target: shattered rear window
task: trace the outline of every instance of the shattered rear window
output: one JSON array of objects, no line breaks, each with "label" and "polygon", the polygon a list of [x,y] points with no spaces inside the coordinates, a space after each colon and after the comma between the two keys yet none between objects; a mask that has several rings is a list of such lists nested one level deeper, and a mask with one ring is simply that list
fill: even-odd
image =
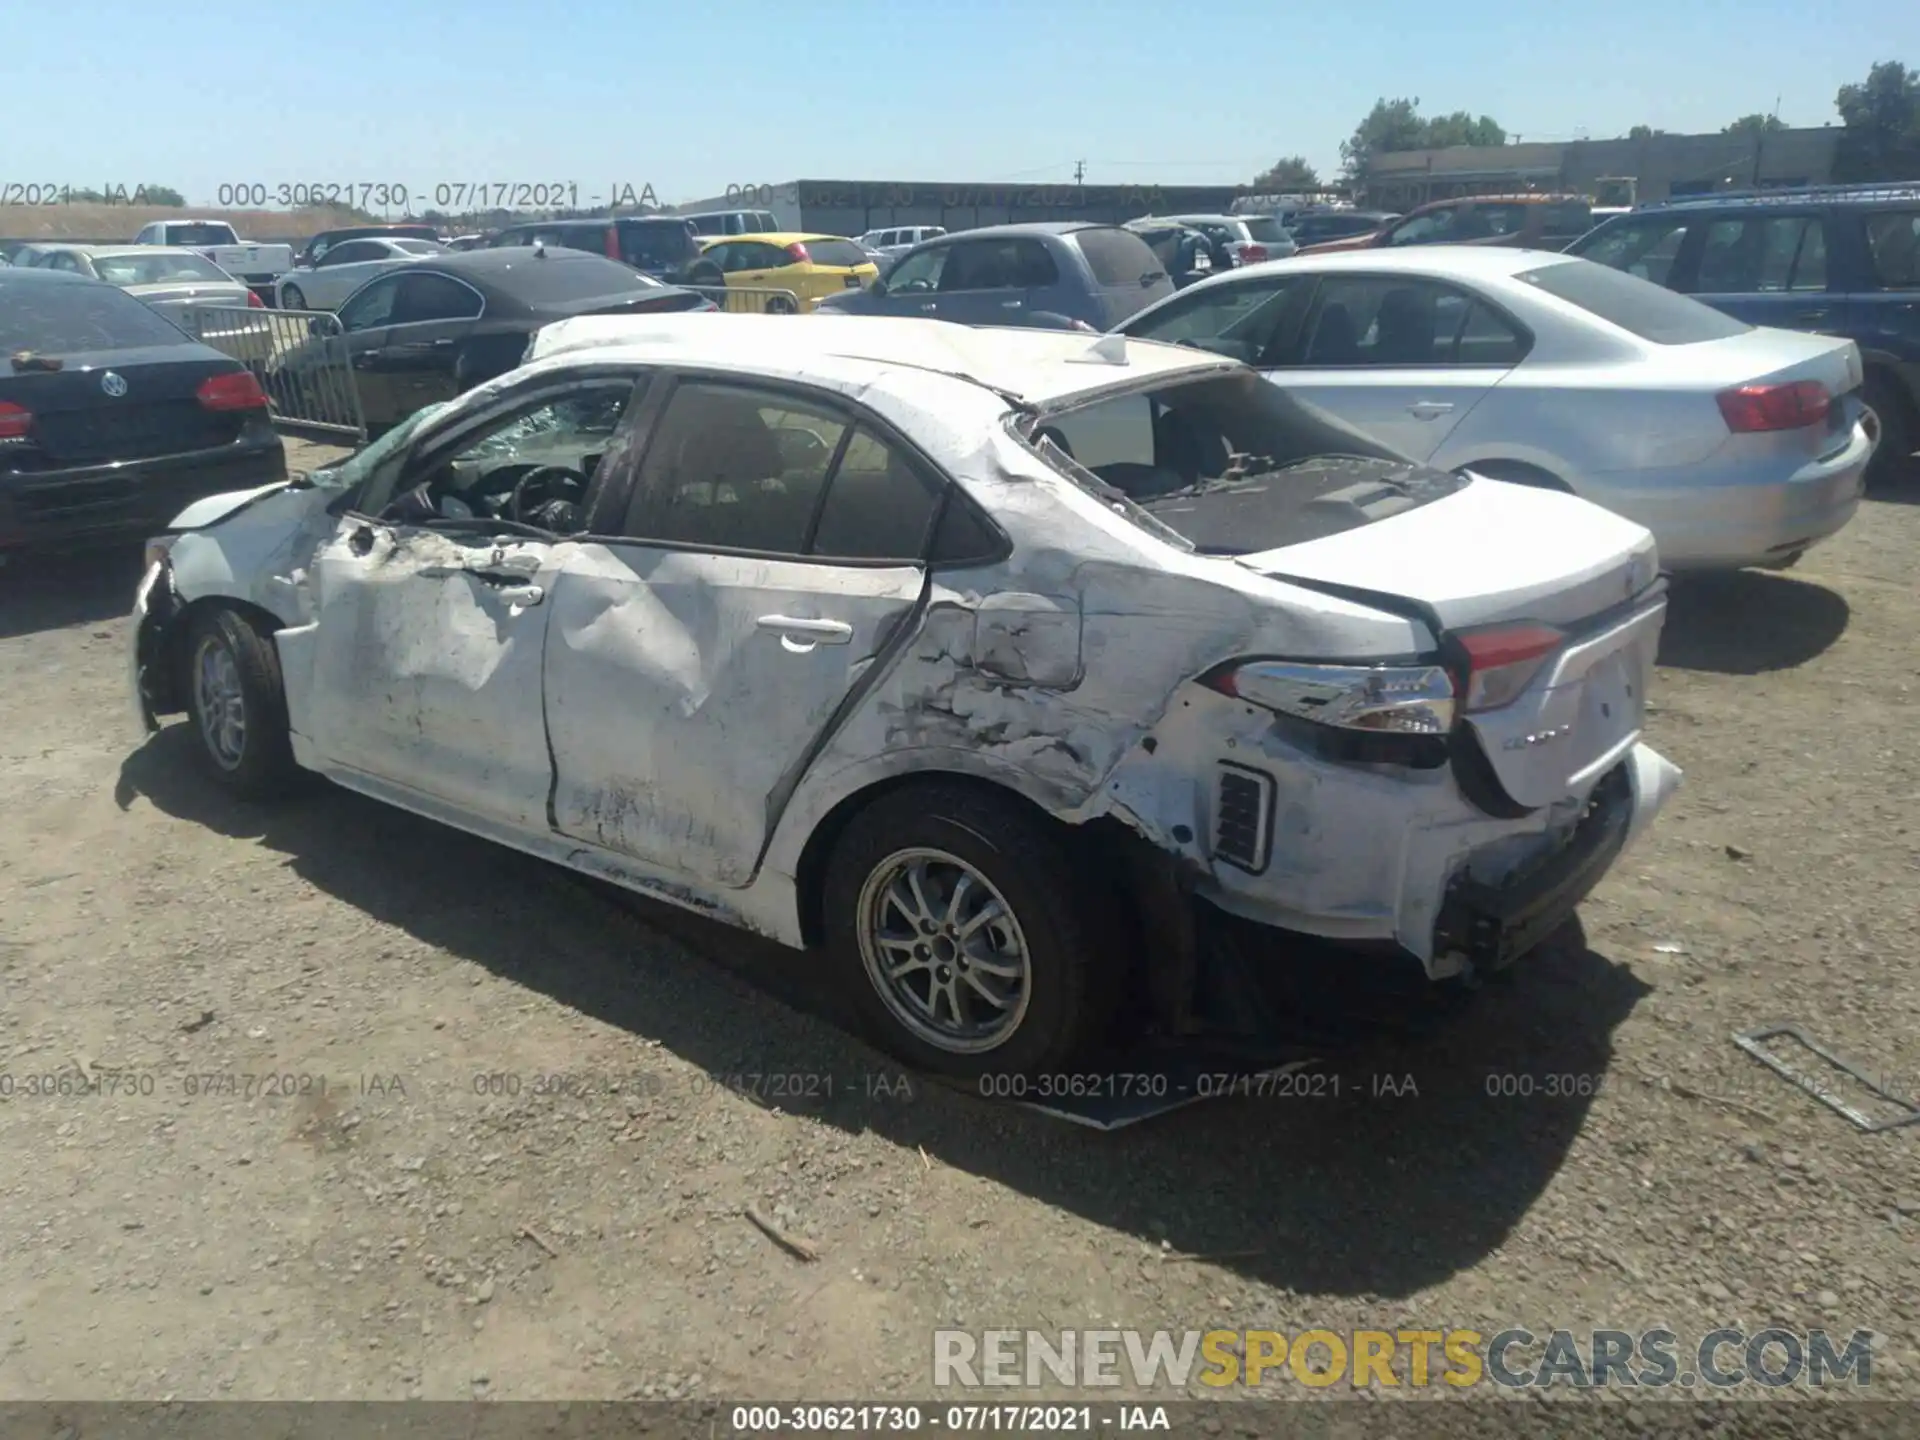
[{"label": "shattered rear window", "polygon": [[1041,415],[1019,426],[1020,432],[1057,471],[1148,531],[1185,549],[1225,555],[1257,553],[1369,522],[1389,494],[1392,514],[1439,499],[1466,482],[1422,466],[1251,371],[1238,372],[1123,393]]}]

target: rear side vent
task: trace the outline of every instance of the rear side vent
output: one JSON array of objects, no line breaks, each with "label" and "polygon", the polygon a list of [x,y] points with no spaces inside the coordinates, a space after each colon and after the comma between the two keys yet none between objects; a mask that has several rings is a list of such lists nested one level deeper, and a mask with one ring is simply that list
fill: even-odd
[{"label": "rear side vent", "polygon": [[1223,762],[1220,767],[1216,799],[1214,857],[1251,874],[1261,874],[1267,866],[1270,848],[1274,787],[1273,779],[1262,771]]}]

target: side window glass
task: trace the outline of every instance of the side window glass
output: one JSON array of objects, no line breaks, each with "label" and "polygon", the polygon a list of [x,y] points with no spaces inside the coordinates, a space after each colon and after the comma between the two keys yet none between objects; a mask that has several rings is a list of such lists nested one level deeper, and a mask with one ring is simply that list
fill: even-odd
[{"label": "side window glass", "polygon": [[[455,444],[393,473],[375,475],[362,504],[382,506],[390,518],[429,524],[435,518],[461,519],[504,515],[517,483],[538,469],[551,469],[537,493],[523,491],[519,518],[556,533],[574,533],[581,527],[585,494],[604,456],[615,443],[619,424],[635,392],[632,384],[600,382],[560,395],[522,404],[493,419]],[[397,495],[377,494],[384,485],[396,487]]]},{"label": "side window glass", "polygon": [[[1714,294],[1777,292],[1802,288],[1825,288],[1824,234],[1817,219],[1801,215],[1714,221],[1707,227],[1696,288],[1699,293]],[[1796,264],[1810,233],[1816,237],[1817,255],[1808,256],[1806,276],[1818,275],[1818,284],[1802,285],[1795,280]]]},{"label": "side window glass", "polygon": [[1054,258],[1043,242],[1036,240],[1018,240],[1013,245],[1014,268],[1013,283],[1019,286],[1038,288],[1054,285],[1061,279]]},{"label": "side window glass", "polygon": [[1528,347],[1524,336],[1489,306],[1456,293],[1448,292],[1440,297],[1435,306],[1438,336],[1435,362],[1472,366],[1483,365],[1513,366],[1523,358]]},{"label": "side window glass", "polygon": [[888,293],[926,293],[938,288],[950,288],[943,284],[944,274],[956,246],[944,245],[910,254],[902,258],[887,277]]},{"label": "side window glass", "polygon": [[1662,218],[1616,226],[1576,252],[1580,257],[1636,276],[1656,284],[1668,285],[1672,268],[1687,232],[1687,223],[1684,219]]},{"label": "side window glass", "polygon": [[1389,246],[1438,242],[1453,237],[1459,214],[1457,209],[1446,209],[1410,218],[1392,231],[1387,240]]},{"label": "side window glass", "polygon": [[1001,241],[975,241],[955,245],[940,280],[939,289],[944,292],[1010,288],[1015,285],[1016,262],[1014,245]]},{"label": "side window glass", "polygon": [[[1451,356],[1455,331],[1446,332],[1444,357],[1441,352],[1442,322],[1440,303],[1444,291],[1424,282],[1378,277],[1327,278],[1304,351],[1304,364],[1311,366],[1428,366]],[[1454,311],[1455,327],[1461,322],[1460,312]]]},{"label": "side window glass", "polygon": [[398,277],[376,280],[359,291],[337,312],[343,330],[356,331],[374,328],[390,323],[398,290]]},{"label": "side window glass", "polygon": [[394,304],[393,323],[400,324],[467,319],[479,316],[483,303],[480,296],[466,285],[441,275],[423,274],[402,276],[398,298]]},{"label": "side window glass", "polygon": [[1920,290],[1920,211],[1870,214],[1866,221],[1867,241],[1876,280],[1881,288],[1889,290]]},{"label": "side window glass", "polygon": [[841,419],[775,392],[698,382],[679,386],[649,443],[624,532],[632,538],[719,549],[802,555],[818,501],[847,427]]},{"label": "side window glass", "polygon": [[1816,218],[1806,222],[1788,280],[1788,289],[1795,291],[1826,291],[1828,281],[1824,222]]},{"label": "side window glass", "polygon": [[1277,277],[1264,277],[1258,281],[1212,287],[1194,294],[1187,302],[1163,310],[1143,324],[1129,328],[1129,333],[1146,339],[1185,344],[1240,359],[1248,363],[1259,363],[1266,357],[1278,335],[1288,296],[1296,292],[1298,281]]},{"label": "side window glass", "polygon": [[924,553],[940,492],[913,464],[864,426],[856,428],[832,477],[811,552],[819,556],[853,559],[918,561]]}]

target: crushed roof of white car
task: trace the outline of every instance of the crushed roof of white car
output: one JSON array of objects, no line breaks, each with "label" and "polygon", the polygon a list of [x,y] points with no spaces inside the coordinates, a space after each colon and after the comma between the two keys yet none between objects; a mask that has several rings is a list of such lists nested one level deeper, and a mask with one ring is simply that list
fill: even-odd
[{"label": "crushed roof of white car", "polygon": [[967,328],[932,321],[666,316],[567,320],[541,331],[521,368],[409,421],[335,470],[199,506],[151,549],[134,638],[135,697],[146,724],[186,711],[208,775],[244,794],[271,795],[301,771],[825,956],[880,1043],[921,1067],[956,1075],[1051,1070],[1095,1052],[1122,1023],[1178,1032],[1245,1022],[1193,942],[1191,916],[1206,906],[1290,938],[1390,947],[1434,979],[1510,964],[1558,925],[1662,806],[1679,773],[1639,738],[1666,592],[1648,531],[1571,496],[1424,468],[1221,356],[1114,336]]}]

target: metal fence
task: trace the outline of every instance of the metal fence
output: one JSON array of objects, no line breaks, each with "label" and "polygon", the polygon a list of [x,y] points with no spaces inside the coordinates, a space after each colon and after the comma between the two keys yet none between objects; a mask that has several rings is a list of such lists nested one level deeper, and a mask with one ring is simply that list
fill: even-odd
[{"label": "metal fence", "polygon": [[338,317],[330,313],[229,306],[197,306],[180,312],[180,323],[203,342],[244,363],[266,390],[276,424],[298,432],[310,432],[362,442],[368,433],[348,346]]},{"label": "metal fence", "polygon": [[724,286],[685,286],[714,302],[724,312],[745,314],[798,314],[812,309],[811,302],[801,300],[795,292],[785,289]]}]

